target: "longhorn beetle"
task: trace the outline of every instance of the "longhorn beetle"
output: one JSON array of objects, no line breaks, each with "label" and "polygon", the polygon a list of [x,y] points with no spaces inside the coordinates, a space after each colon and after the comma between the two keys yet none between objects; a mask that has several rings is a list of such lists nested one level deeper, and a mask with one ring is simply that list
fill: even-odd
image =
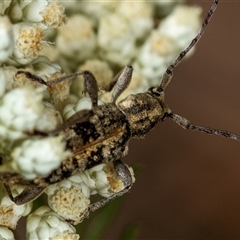
[{"label": "longhorn beetle", "polygon": [[[89,210],[85,216],[103,206],[111,200],[128,192],[132,185],[132,179],[129,170],[121,160],[127,153],[129,140],[132,138],[143,138],[147,133],[153,129],[158,122],[169,118],[185,129],[203,132],[209,134],[213,134],[240,141],[240,136],[229,132],[195,125],[185,118],[172,112],[165,102],[164,97],[164,91],[172,78],[174,69],[199,40],[203,34],[213,14],[217,7],[218,0],[214,0],[203,23],[199,32],[191,42],[169,66],[163,76],[159,86],[149,88],[146,92],[128,96],[128,97],[116,104],[116,100],[127,87],[130,82],[133,70],[132,66],[127,66],[118,74],[114,78],[109,84],[101,89],[107,92],[113,90],[111,102],[98,107],[98,87],[97,82],[92,73],[88,71],[84,71],[67,75],[48,82],[30,72],[18,71],[17,74],[24,74],[33,81],[36,81],[47,86],[51,86],[79,75],[83,75],[85,91],[89,94],[92,105],[92,109],[79,111],[71,117],[57,129],[47,133],[37,133],[46,136],[51,136],[62,135],[66,143],[66,147],[72,151],[73,156],[63,161],[60,167],[52,172],[46,178],[37,178],[31,181],[25,180],[16,174],[1,173],[0,178],[4,183],[10,198],[17,204],[22,204],[32,200],[42,193],[45,188],[49,185],[60,181],[79,172],[83,171],[104,162],[112,161],[117,174],[123,182],[124,186],[123,190],[97,202],[90,205]],[[9,186],[16,184],[25,185],[26,187],[20,195],[13,197]]]}]

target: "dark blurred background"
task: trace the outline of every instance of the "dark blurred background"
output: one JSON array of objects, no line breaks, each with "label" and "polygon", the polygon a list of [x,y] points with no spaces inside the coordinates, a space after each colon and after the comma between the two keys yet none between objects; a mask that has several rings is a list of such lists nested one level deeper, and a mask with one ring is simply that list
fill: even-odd
[{"label": "dark blurred background", "polygon": [[[120,213],[110,227],[104,239],[116,239],[123,226],[129,223],[135,223],[139,225],[140,232],[137,239],[240,239],[240,143],[232,140],[206,134],[184,130],[169,119],[159,125],[143,140],[132,140],[130,144],[130,152],[123,160],[129,164],[141,164],[141,170],[130,193],[124,197],[124,203]],[[212,127],[229,131],[240,134],[240,1],[220,1],[219,6],[203,37],[198,44],[196,53],[189,59],[178,66],[174,73],[174,78],[168,87],[166,93],[167,102],[172,110],[199,125]],[[191,3],[201,5],[205,15],[212,2],[213,1],[188,1]]]}]

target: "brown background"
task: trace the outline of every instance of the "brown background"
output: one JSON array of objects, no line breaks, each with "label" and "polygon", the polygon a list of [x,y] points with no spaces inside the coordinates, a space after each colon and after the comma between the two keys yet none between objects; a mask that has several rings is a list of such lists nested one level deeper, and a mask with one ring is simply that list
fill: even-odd
[{"label": "brown background", "polygon": [[[130,193],[125,196],[124,203],[120,214],[111,226],[105,239],[115,239],[124,224],[131,222],[139,224],[141,231],[138,239],[240,239],[240,143],[232,140],[206,134],[184,130],[169,119],[158,125],[143,141],[132,140],[130,146],[130,154],[123,160],[130,164],[142,164],[142,170]],[[220,1],[219,6],[207,30],[198,45],[197,50],[193,57],[179,65],[175,71],[173,80],[167,89],[166,94],[167,102],[173,111],[189,119],[194,123],[205,126],[209,126],[234,132],[240,134],[240,1]],[[204,7],[204,16],[212,1],[190,1]]]}]

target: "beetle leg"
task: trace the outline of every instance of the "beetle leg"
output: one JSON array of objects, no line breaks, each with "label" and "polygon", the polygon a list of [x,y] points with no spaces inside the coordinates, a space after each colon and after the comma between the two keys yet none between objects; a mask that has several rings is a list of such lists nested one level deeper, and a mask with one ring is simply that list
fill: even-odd
[{"label": "beetle leg", "polygon": [[[84,81],[84,89],[83,93],[88,93],[90,97],[92,104],[92,108],[96,107],[97,106],[98,98],[98,87],[97,82],[94,76],[91,72],[87,71],[79,72],[60,77],[48,82],[46,81],[42,78],[29,72],[25,71],[18,71],[15,75],[22,74],[23,74],[32,81],[36,81],[47,86],[52,86],[63,81],[68,80],[77,76],[82,75],[83,75]],[[126,67],[119,72],[107,86],[101,88],[102,91],[108,92],[112,90],[114,87],[114,90],[112,94],[112,97],[111,102],[115,103],[117,99],[121,94],[128,86],[130,83],[132,76],[133,69],[132,67],[127,65]]]},{"label": "beetle leg", "polygon": [[83,71],[82,73],[84,80],[84,89],[83,93],[88,93],[92,103],[92,108],[94,108],[98,106],[98,87],[97,82],[94,76],[91,72],[87,71]]},{"label": "beetle leg", "polygon": [[116,172],[118,176],[122,181],[124,185],[124,189],[108,197],[94,203],[89,206],[89,211],[83,216],[82,220],[83,220],[88,217],[89,213],[92,212],[93,212],[104,206],[109,202],[115,199],[116,198],[121,196],[129,191],[133,183],[132,181],[132,177],[130,172],[126,165],[120,160],[115,160],[117,161],[113,161],[113,165]]},{"label": "beetle leg", "polygon": [[112,195],[97,202],[90,205],[90,211],[92,212],[102,207],[109,202],[118,197],[123,195],[124,194],[129,191],[132,185],[132,177],[130,172],[126,165],[120,160],[115,160],[117,161],[113,161],[113,165],[116,172],[118,176],[122,181],[124,185],[124,189]]},{"label": "beetle leg", "polygon": [[107,86],[101,88],[101,90],[105,91],[106,92],[110,92],[114,87],[114,92],[113,90],[111,102],[115,103],[117,99],[126,88],[127,88],[131,81],[133,69],[132,66],[127,65],[127,66],[122,69],[112,80]]},{"label": "beetle leg", "polygon": [[11,190],[9,186],[10,185],[4,184],[6,190],[9,196],[9,197],[15,204],[19,205],[27,203],[34,200],[35,199],[42,194],[45,188],[46,187],[38,187],[34,186],[30,187],[26,187],[20,194],[15,197],[13,197]]},{"label": "beetle leg", "polygon": [[[15,204],[19,205],[27,203],[35,199],[39,196],[41,195],[45,188],[46,187],[41,187],[33,186],[25,187],[25,188],[18,196],[14,197],[13,197],[11,189],[9,185],[5,183],[4,182],[4,186],[9,197]],[[0,165],[2,165],[3,161],[2,157],[0,155]]]},{"label": "beetle leg", "polygon": [[16,74],[16,75],[21,74],[26,74],[24,75],[32,81],[35,81],[39,82],[39,83],[47,86],[50,87],[63,81],[70,80],[68,79],[74,78],[80,75],[83,75],[84,81],[84,93],[88,93],[92,103],[92,108],[96,107],[97,106],[98,98],[98,87],[97,82],[94,76],[91,72],[87,71],[79,72],[71,74],[66,75],[55,79],[51,81],[46,81],[42,78],[29,72],[25,71],[18,71]]}]

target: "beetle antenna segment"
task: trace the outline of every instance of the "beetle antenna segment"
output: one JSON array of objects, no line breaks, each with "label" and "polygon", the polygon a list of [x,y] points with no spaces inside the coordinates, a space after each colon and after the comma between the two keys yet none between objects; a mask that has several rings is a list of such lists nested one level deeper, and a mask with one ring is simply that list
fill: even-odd
[{"label": "beetle antenna segment", "polygon": [[162,91],[165,90],[165,89],[170,82],[172,77],[174,68],[178,65],[185,56],[197,43],[200,39],[206,29],[207,26],[213,14],[216,9],[218,4],[218,0],[214,0],[210,9],[209,10],[207,15],[202,25],[200,30],[196,36],[191,42],[179,55],[167,69],[162,78],[162,80],[159,87],[158,86],[158,90]]}]

